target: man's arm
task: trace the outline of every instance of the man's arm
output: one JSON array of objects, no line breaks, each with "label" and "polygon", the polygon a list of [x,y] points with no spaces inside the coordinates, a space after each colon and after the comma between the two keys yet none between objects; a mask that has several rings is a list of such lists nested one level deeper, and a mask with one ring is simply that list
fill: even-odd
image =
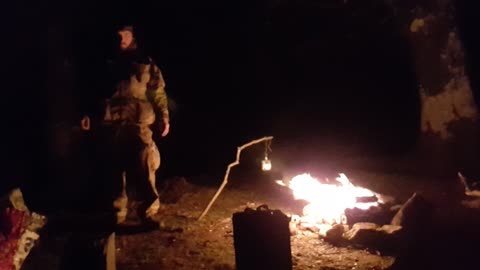
[{"label": "man's arm", "polygon": [[150,68],[150,80],[147,85],[147,97],[154,107],[157,117],[161,116],[164,126],[162,136],[166,136],[169,131],[169,119],[168,102],[167,95],[165,89],[165,82],[161,73],[160,69],[152,62]]}]

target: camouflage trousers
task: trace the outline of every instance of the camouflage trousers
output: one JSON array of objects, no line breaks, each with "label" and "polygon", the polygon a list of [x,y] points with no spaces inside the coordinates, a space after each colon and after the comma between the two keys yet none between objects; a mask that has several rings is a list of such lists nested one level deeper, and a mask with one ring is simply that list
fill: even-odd
[{"label": "camouflage trousers", "polygon": [[[111,186],[113,193],[113,206],[116,211],[117,223],[123,223],[129,215],[142,219],[151,217],[157,213],[160,206],[159,196],[156,186],[156,178],[155,174],[160,165],[160,153],[152,137],[152,132],[150,125],[155,117],[153,110],[149,110],[148,104],[143,101],[131,100],[127,102],[110,103],[107,109],[107,113],[104,119],[105,125],[109,131],[110,145],[110,167]],[[136,120],[133,116],[137,116],[144,115]],[[117,114],[120,110],[121,114]]]}]

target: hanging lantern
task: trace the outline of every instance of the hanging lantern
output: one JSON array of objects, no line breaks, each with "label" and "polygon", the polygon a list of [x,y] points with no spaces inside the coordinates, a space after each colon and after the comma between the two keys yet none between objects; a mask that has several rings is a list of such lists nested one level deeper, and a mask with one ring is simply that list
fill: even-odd
[{"label": "hanging lantern", "polygon": [[268,152],[271,151],[270,145],[271,141],[269,140],[265,142],[265,156],[263,160],[262,161],[262,171],[270,171],[272,168],[272,164],[268,157]]},{"label": "hanging lantern", "polygon": [[272,163],[271,162],[268,158],[269,157],[265,157],[264,161],[263,159],[262,162],[262,170],[265,171],[270,171],[272,167]]}]

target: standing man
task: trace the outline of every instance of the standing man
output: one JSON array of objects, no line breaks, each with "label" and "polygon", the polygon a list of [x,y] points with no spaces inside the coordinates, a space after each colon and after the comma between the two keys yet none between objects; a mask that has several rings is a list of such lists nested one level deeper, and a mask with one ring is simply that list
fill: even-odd
[{"label": "standing man", "polygon": [[[133,216],[143,221],[151,221],[151,217],[157,213],[160,206],[159,197],[155,184],[155,173],[160,165],[160,153],[152,137],[153,133],[160,133],[162,137],[168,135],[170,127],[168,107],[164,81],[161,72],[152,59],[143,53],[137,46],[133,26],[126,26],[119,29],[118,33],[120,40],[118,57],[112,61],[110,70],[113,94],[105,103],[103,120],[101,124],[102,129],[107,130],[107,145],[103,145],[110,149],[106,162],[107,170],[112,169],[110,176],[112,182],[109,187],[113,193],[113,206],[116,210],[117,224],[124,223],[128,217]],[[87,115],[81,122],[82,129],[90,130],[90,119]]]}]

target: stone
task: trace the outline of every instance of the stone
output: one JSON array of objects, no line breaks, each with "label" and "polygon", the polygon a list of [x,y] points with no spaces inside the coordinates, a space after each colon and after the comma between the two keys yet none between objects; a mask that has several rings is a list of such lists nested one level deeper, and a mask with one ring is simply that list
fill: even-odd
[{"label": "stone", "polygon": [[480,198],[478,199],[470,200],[462,200],[461,205],[467,208],[474,209],[480,209]]},{"label": "stone", "polygon": [[356,223],[351,229],[347,231],[343,234],[343,238],[347,240],[352,244],[370,248],[379,249],[389,249],[396,246],[399,242],[402,237],[403,231],[401,226],[393,225],[385,225],[381,227],[376,224],[372,223]]},{"label": "stone", "polygon": [[402,227],[397,225],[383,225],[379,230],[384,232],[388,234],[393,234],[398,232],[401,231]]},{"label": "stone", "polygon": [[348,230],[348,226],[347,225],[335,224],[331,229],[326,232],[325,240],[330,243],[332,244],[339,245],[343,243],[344,241],[343,236],[344,232]]},{"label": "stone", "polygon": [[390,224],[400,226],[408,230],[420,230],[426,227],[430,222],[432,217],[433,211],[433,206],[426,200],[420,195],[414,193],[407,201],[397,213],[393,218]]}]

